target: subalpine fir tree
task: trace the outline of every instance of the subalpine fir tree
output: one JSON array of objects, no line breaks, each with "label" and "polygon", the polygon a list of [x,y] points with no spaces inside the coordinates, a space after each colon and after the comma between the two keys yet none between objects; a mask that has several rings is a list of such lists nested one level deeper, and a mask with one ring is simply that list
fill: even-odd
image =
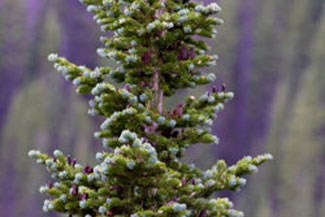
[{"label": "subalpine fir tree", "polygon": [[[29,151],[29,156],[36,159],[37,163],[44,164],[52,179],[48,184],[40,187],[40,192],[50,195],[50,199],[44,201],[43,210],[64,213],[70,216],[95,217],[103,216],[129,217],[236,217],[243,216],[242,212],[233,209],[233,203],[226,198],[214,198],[213,193],[228,190],[238,190],[246,184],[246,180],[243,176],[257,171],[257,166],[273,157],[268,154],[255,157],[245,157],[234,165],[228,167],[224,160],[219,160],[216,164],[206,171],[179,161],[187,148],[196,143],[218,143],[218,138],[211,134],[211,127],[217,113],[223,110],[225,102],[234,97],[232,93],[215,87],[197,99],[190,95],[184,102],[168,112],[164,107],[164,98],[173,96],[177,90],[210,83],[215,80],[215,74],[205,74],[203,68],[215,65],[218,56],[207,54],[208,47],[203,38],[213,38],[216,34],[215,26],[224,22],[215,16],[221,9],[215,2],[205,6],[200,3],[186,0],[126,0],[122,1],[112,0],[82,0],[88,11],[94,14],[94,18],[104,32],[114,32],[112,36],[100,38],[105,47],[98,49],[99,56],[116,61],[117,67],[101,67],[90,69],[84,66],[78,66],[55,54],[49,55],[49,61],[54,62],[55,69],[75,85],[78,93],[91,94],[89,114],[102,116],[106,118],[94,136],[101,139],[105,150],[96,154],[98,164],[93,166],[83,166],[57,149],[51,157],[36,150]],[[125,86],[118,87],[109,83],[109,79]]]}]

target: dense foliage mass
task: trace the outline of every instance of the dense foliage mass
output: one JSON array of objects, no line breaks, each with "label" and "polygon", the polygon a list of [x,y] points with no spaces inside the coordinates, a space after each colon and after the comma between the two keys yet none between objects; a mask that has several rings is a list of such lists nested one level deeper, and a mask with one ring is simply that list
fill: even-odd
[{"label": "dense foliage mass", "polygon": [[[104,32],[114,32],[113,36],[100,38],[105,47],[98,49],[99,56],[116,61],[116,66],[90,69],[85,66],[78,66],[55,54],[50,54],[49,59],[66,80],[72,81],[79,93],[91,95],[89,114],[101,116],[105,119],[95,137],[101,139],[105,150],[96,154],[98,164],[93,166],[79,164],[70,156],[65,156],[60,150],[55,150],[52,157],[35,150],[29,151],[29,156],[35,158],[38,163],[45,165],[53,180],[40,188],[40,193],[46,193],[52,197],[44,202],[43,210],[88,217],[102,216],[161,217],[212,216],[223,217],[236,217],[243,216],[242,212],[233,209],[233,203],[226,198],[213,198],[213,193],[225,190],[238,190],[247,183],[243,176],[257,171],[257,166],[273,157],[268,154],[254,158],[246,157],[229,167],[222,159],[206,171],[179,161],[187,148],[194,144],[201,143],[214,144],[218,143],[218,138],[210,132],[213,121],[224,107],[224,103],[233,98],[233,92],[226,92],[225,88],[213,88],[198,98],[190,96],[181,104],[169,111],[164,106],[164,98],[173,96],[177,90],[210,83],[215,80],[215,74],[204,74],[204,67],[215,65],[218,56],[208,54],[209,47],[202,38],[213,38],[216,34],[215,26],[224,22],[215,16],[221,9],[216,3],[205,5],[189,1],[148,1],[82,0],[88,11],[94,14],[94,18]],[[113,85],[110,81],[124,84],[121,86]]]}]

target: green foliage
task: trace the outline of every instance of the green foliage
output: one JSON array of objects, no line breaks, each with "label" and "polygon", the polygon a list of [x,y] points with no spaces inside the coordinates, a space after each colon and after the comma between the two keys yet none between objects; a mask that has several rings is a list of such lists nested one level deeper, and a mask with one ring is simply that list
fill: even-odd
[{"label": "green foliage", "polygon": [[[218,91],[215,87],[198,98],[191,96],[187,97],[185,102],[168,111],[164,107],[164,97],[171,97],[178,89],[191,88],[215,81],[215,74],[207,74],[201,69],[215,64],[217,56],[208,54],[208,47],[202,38],[213,38],[216,33],[214,27],[224,22],[215,16],[221,9],[215,2],[207,6],[189,1],[144,1],[82,0],[89,12],[94,13],[94,18],[104,32],[113,31],[114,37],[101,37],[104,47],[97,50],[100,56],[118,62],[116,67],[99,67],[92,69],[82,66],[78,66],[55,54],[49,55],[49,61],[53,62],[56,70],[75,85],[78,93],[91,95],[89,114],[105,117],[100,130],[93,135],[102,140],[105,150],[96,154],[98,164],[94,166],[82,166],[69,156],[65,156],[61,151],[55,150],[52,157],[35,150],[29,151],[29,156],[36,159],[38,163],[45,165],[53,180],[40,188],[41,193],[46,193],[52,197],[44,202],[43,210],[88,217],[93,216],[129,216],[133,217],[206,216],[230,217],[243,216],[242,212],[233,209],[233,203],[226,198],[212,198],[214,192],[226,190],[238,190],[246,184],[245,175],[256,172],[259,165],[273,158],[268,154],[254,158],[246,157],[230,167],[221,159],[208,170],[204,171],[194,166],[179,161],[187,148],[194,144],[201,143],[213,144],[218,143],[218,138],[211,133],[211,127],[217,113],[223,110],[225,102],[233,98],[233,93],[222,90]],[[121,88],[115,87],[108,79],[125,85]]]}]

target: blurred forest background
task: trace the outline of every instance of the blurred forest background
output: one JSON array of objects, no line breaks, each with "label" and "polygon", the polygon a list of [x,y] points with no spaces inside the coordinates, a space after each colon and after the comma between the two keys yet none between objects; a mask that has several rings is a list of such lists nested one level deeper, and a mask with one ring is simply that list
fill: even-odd
[{"label": "blurred forest background", "polygon": [[[221,33],[211,43],[211,52],[217,52],[220,57],[218,67],[210,69],[218,76],[217,86],[225,82],[228,89],[234,91],[236,95],[235,99],[228,104],[215,123],[215,133],[222,139],[218,146],[207,146],[197,145],[192,148],[185,160],[206,168],[219,158],[225,158],[230,165],[244,155],[271,152],[276,159],[262,168],[260,173],[249,178],[248,186],[244,191],[234,194],[227,191],[226,195],[233,198],[237,207],[245,211],[247,217],[318,217],[325,216],[325,21],[325,0],[221,0],[220,4],[223,10],[220,16],[225,20],[225,24],[217,30]],[[108,63],[97,58],[96,48],[100,46],[99,40],[100,32],[91,17],[77,0],[0,0],[0,216],[11,217],[31,217],[44,216],[41,210],[43,197],[38,192],[39,185],[46,181],[47,177],[43,167],[38,166],[26,157],[30,148],[38,148],[47,153],[59,148],[76,156],[83,163],[93,163],[95,151],[101,148],[99,142],[94,140],[92,136],[100,121],[92,119],[87,115],[87,98],[75,94],[72,85],[55,73],[47,61],[47,53],[57,52],[76,63],[91,66]],[[187,90],[186,94],[198,95],[204,91],[203,87],[199,90]],[[180,100],[185,93],[179,93]]]}]

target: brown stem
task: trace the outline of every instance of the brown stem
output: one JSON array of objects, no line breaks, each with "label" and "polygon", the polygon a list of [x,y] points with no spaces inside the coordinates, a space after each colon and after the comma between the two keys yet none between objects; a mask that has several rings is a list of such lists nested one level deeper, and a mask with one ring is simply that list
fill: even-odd
[{"label": "brown stem", "polygon": [[[160,78],[160,71],[159,69],[155,69],[152,79],[151,84],[154,92],[154,96],[151,105],[152,108],[155,109],[161,114],[163,113],[163,108],[164,94],[162,90],[161,90],[159,86]],[[164,11],[164,9],[162,9],[156,12],[155,16],[157,19]],[[165,3],[166,1],[167,0],[162,0],[161,3]],[[157,55],[159,52],[158,50]],[[156,56],[159,57],[159,55]]]},{"label": "brown stem", "polygon": [[152,87],[154,92],[154,96],[151,105],[152,108],[157,110],[161,115],[163,111],[163,99],[164,97],[163,92],[159,87],[159,83],[160,77],[159,79],[160,72],[157,68],[154,72],[152,79]]},{"label": "brown stem", "polygon": [[163,111],[163,104],[164,94],[162,90],[159,90],[159,94],[158,92],[159,96],[158,107],[158,111],[161,115]]}]

